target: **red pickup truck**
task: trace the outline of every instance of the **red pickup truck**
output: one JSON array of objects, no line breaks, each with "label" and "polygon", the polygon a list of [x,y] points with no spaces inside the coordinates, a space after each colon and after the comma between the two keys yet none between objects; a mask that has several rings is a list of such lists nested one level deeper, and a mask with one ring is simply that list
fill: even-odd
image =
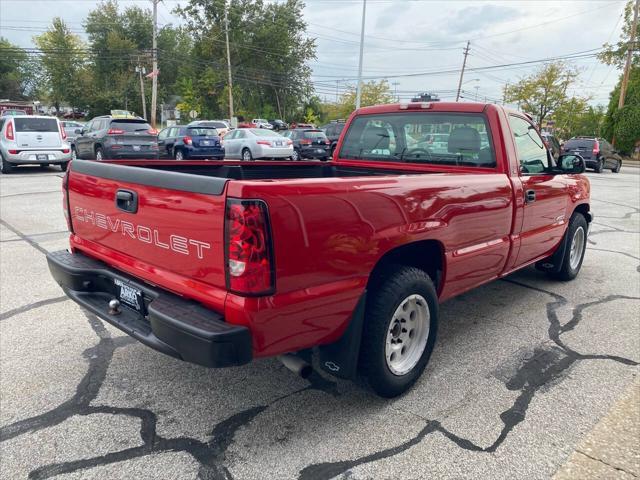
[{"label": "red pickup truck", "polygon": [[580,272],[590,220],[589,185],[581,156],[565,155],[555,162],[528,116],[493,105],[445,102],[386,105],[359,109],[349,119],[338,142],[334,161],[328,163],[124,161],[110,162],[74,161],[63,180],[64,208],[70,232],[70,250],[48,255],[49,269],[68,296],[87,309],[147,345],[179,359],[210,367],[242,365],[258,357],[278,356],[290,369],[308,373],[310,352],[315,350],[320,367],[338,377],[364,376],[378,395],[392,397],[408,389],[423,372],[435,344],[439,302],[532,264],[561,280],[571,280]]}]

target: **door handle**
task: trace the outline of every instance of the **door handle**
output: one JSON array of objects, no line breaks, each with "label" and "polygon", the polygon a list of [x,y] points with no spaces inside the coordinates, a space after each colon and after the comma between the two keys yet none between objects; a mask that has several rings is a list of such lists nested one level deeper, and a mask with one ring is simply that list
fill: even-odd
[{"label": "door handle", "polygon": [[527,190],[525,193],[525,202],[527,203],[531,203],[535,202],[536,198],[536,195],[535,190]]},{"label": "door handle", "polygon": [[115,201],[117,209],[130,213],[136,213],[138,208],[138,198],[137,193],[129,190],[118,190],[116,193]]}]

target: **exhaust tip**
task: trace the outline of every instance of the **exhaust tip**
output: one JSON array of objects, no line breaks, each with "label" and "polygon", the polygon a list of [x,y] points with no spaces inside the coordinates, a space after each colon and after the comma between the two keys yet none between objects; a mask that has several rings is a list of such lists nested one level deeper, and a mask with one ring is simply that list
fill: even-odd
[{"label": "exhaust tip", "polygon": [[311,365],[301,358],[295,355],[291,354],[285,354],[278,357],[278,358],[283,365],[288,369],[294,373],[305,379],[309,377],[313,373],[313,369]]}]

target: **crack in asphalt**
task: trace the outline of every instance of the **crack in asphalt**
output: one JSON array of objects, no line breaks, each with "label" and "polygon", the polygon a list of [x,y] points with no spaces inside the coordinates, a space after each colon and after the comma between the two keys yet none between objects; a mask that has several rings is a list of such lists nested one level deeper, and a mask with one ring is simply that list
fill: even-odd
[{"label": "crack in asphalt", "polygon": [[47,255],[49,252],[36,241],[32,239],[28,236],[24,234],[15,227],[4,220],[0,219],[0,224],[11,231],[16,235],[26,242],[41,253]]},{"label": "crack in asphalt", "polygon": [[0,321],[8,319],[14,316],[40,307],[62,302],[69,300],[69,299],[66,295],[64,296],[56,297],[42,300],[9,310],[0,314]]}]

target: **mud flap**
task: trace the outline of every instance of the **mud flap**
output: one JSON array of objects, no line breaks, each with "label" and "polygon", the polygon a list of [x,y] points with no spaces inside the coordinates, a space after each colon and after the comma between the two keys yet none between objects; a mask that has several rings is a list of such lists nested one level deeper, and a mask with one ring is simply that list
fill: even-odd
[{"label": "mud flap", "polygon": [[326,372],[334,376],[345,379],[353,379],[356,375],[363,327],[366,302],[366,289],[358,301],[349,324],[349,325],[339,340],[331,344],[318,347],[320,367]]}]

